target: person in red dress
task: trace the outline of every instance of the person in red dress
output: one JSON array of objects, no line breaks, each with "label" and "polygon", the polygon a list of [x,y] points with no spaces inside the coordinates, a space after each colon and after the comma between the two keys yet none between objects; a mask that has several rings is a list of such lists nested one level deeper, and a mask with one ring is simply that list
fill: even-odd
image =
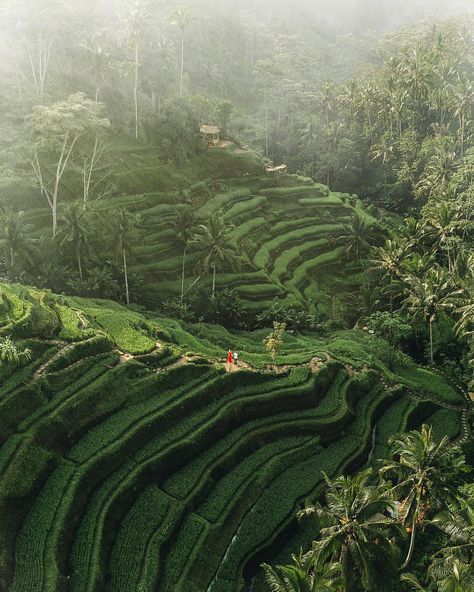
[{"label": "person in red dress", "polygon": [[229,366],[229,370],[231,369],[233,361],[233,352],[229,349],[227,353],[227,362]]}]

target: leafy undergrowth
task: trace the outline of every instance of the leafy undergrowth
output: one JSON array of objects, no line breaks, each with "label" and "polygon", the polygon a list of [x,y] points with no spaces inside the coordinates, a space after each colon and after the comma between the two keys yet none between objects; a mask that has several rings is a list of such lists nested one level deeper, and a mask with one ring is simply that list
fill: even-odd
[{"label": "leafy undergrowth", "polygon": [[[311,531],[293,528],[294,513],[306,498],[315,498],[321,492],[323,470],[332,476],[349,471],[384,453],[389,435],[426,420],[439,432],[455,436],[459,431],[459,412],[452,408],[453,401],[462,408],[463,397],[438,374],[415,366],[392,370],[384,359],[382,342],[358,331],[337,333],[325,338],[312,334],[288,334],[279,359],[280,372],[268,371],[262,340],[266,332],[232,333],[218,326],[188,325],[131,310],[112,302],[59,296],[15,285],[0,286],[0,332],[33,349],[33,358],[18,368],[0,367],[0,588],[13,592],[100,592],[128,592],[132,590],[159,590],[163,592],[237,592],[244,589],[243,573],[250,574],[261,559],[286,561],[290,552],[310,542]],[[225,373],[222,361],[228,346],[237,349],[249,368],[235,373]],[[321,361],[315,368],[307,365],[315,357]]]}]

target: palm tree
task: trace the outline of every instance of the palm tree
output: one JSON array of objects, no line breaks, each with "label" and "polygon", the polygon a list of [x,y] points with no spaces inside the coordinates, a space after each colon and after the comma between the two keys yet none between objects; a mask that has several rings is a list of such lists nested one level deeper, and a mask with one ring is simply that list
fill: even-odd
[{"label": "palm tree", "polygon": [[171,23],[179,27],[181,35],[181,55],[180,78],[180,91],[179,96],[182,97],[183,95],[183,87],[184,65],[184,33],[185,29],[193,19],[190,10],[186,7],[178,7],[174,13]]},{"label": "palm tree", "polygon": [[414,431],[392,437],[389,441],[393,452],[393,459],[384,461],[379,473],[395,478],[396,482],[387,493],[402,499],[399,509],[399,519],[407,528],[410,533],[410,545],[402,569],[410,563],[413,554],[417,529],[421,527],[431,511],[435,509],[445,509],[449,503],[458,504],[457,488],[459,475],[466,469],[465,459],[459,447],[451,445],[445,436],[439,443],[434,439],[431,426],[423,425],[420,431]]},{"label": "palm tree", "polygon": [[231,240],[229,233],[233,227],[226,225],[221,212],[217,212],[211,216],[207,225],[202,224],[198,226],[198,231],[195,235],[195,243],[201,254],[201,258],[199,264],[200,268],[206,273],[212,272],[212,301],[215,297],[216,274],[218,269],[227,266],[233,269],[237,267],[240,261],[235,252],[235,247]]},{"label": "palm tree", "polygon": [[123,265],[124,281],[125,285],[126,301],[127,305],[130,304],[129,282],[128,275],[128,263],[127,256],[130,256],[132,252],[132,244],[131,235],[138,223],[137,216],[130,213],[124,209],[119,209],[115,217],[114,242],[114,251],[118,257],[122,259]]},{"label": "palm tree", "polygon": [[433,366],[434,363],[433,338],[433,327],[438,315],[442,311],[452,311],[454,308],[454,300],[461,295],[461,291],[454,288],[450,278],[443,268],[437,268],[433,267],[421,277],[409,275],[404,277],[405,291],[405,298],[403,302],[403,307],[409,310],[413,315],[414,319],[421,318],[428,322],[429,329],[430,349],[430,361]]},{"label": "palm tree", "polygon": [[32,352],[28,347],[22,350],[18,348],[9,335],[4,337],[0,337],[0,365],[4,364],[17,365],[24,361],[31,359]]},{"label": "palm tree", "polygon": [[424,219],[423,236],[430,238],[434,241],[435,249],[439,248],[441,250],[446,249],[449,271],[452,271],[453,259],[451,252],[456,235],[456,214],[448,201],[441,203],[436,203],[424,213]]},{"label": "palm tree", "polygon": [[182,210],[177,210],[175,219],[172,224],[176,240],[183,250],[182,261],[181,286],[180,304],[183,306],[184,293],[185,271],[187,249],[194,236],[195,218],[194,212],[190,207]]},{"label": "palm tree", "polygon": [[370,245],[369,241],[374,238],[374,232],[358,214],[354,212],[351,218],[351,222],[350,226],[346,227],[346,232],[342,235],[335,238],[336,242],[345,242],[345,252],[348,260],[354,254],[356,262],[360,261],[361,251],[369,249]]},{"label": "palm tree", "polygon": [[0,208],[0,248],[4,253],[5,261],[10,268],[14,268],[17,259],[31,265],[32,261],[32,249],[35,241],[28,235],[34,227],[24,222],[24,211],[17,212],[10,208]]},{"label": "palm tree", "polygon": [[371,485],[372,469],[367,469],[351,477],[341,476],[332,481],[325,475],[328,488],[326,495],[327,507],[323,507],[319,502],[306,508],[298,513],[298,517],[314,516],[319,530],[319,536],[306,556],[318,568],[329,562],[339,564],[342,574],[344,592],[350,592],[362,590],[381,592],[390,588],[390,576],[397,572],[397,550],[392,535],[400,532],[400,528],[383,513],[392,508],[393,504],[384,490],[378,485]]},{"label": "palm tree", "polygon": [[[443,512],[434,517],[430,523],[449,536],[448,544],[433,555],[427,572],[429,580],[435,584],[440,592],[471,592],[474,588],[474,507],[468,502],[463,504],[462,509],[456,512],[448,511]],[[428,592],[428,589],[423,587],[413,574],[403,574],[402,579],[410,584],[415,591],[422,592]]]},{"label": "palm tree", "polygon": [[63,245],[70,242],[79,271],[80,281],[83,282],[83,258],[88,251],[89,243],[89,238],[91,230],[89,224],[89,212],[82,207],[84,206],[74,203],[68,206],[62,216],[62,225],[58,234],[62,237],[60,244]]},{"label": "palm tree", "polygon": [[135,126],[135,138],[138,139],[139,133],[138,94],[140,61],[139,57],[140,49],[140,41],[142,36],[144,25],[150,16],[148,12],[149,4],[149,0],[129,0],[128,5],[128,13],[125,19],[125,24],[128,34],[128,41],[133,48],[134,56],[134,104]]},{"label": "palm tree", "polygon": [[323,565],[321,569],[316,569],[312,562],[304,559],[301,554],[298,556],[292,555],[293,564],[282,566],[279,565],[274,568],[266,564],[261,565],[265,572],[267,582],[270,587],[271,592],[338,592],[342,590],[341,586],[340,567],[338,564]]}]

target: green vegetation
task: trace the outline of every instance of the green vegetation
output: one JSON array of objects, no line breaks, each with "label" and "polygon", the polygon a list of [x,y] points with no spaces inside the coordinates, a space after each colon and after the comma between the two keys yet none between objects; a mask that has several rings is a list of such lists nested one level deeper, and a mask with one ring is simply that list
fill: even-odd
[{"label": "green vegetation", "polygon": [[13,0],[0,5],[0,433],[0,592],[345,592],[473,592],[473,401],[474,393],[474,78],[473,7],[465,0],[426,1],[330,0],[293,2],[193,0],[189,6],[145,0]]},{"label": "green vegetation", "polygon": [[[400,407],[403,419],[390,411],[398,405],[380,379],[408,385],[405,369],[389,370],[383,359],[368,355],[368,344],[377,338],[363,333],[343,332],[325,340],[311,334],[291,335],[278,323],[278,348],[272,362],[287,365],[280,374],[268,370],[268,330],[235,333],[216,325],[194,325],[139,313],[112,302],[60,296],[11,285],[1,285],[4,308],[0,324],[16,335],[28,329],[33,338],[18,345],[30,347],[35,356],[18,368],[5,366],[0,396],[2,485],[0,498],[1,582],[14,592],[43,589],[52,592],[67,582],[71,590],[101,589],[118,591],[159,585],[163,590],[203,590],[211,584],[229,590],[239,590],[244,564],[285,532],[294,533],[291,520],[299,504],[322,491],[322,471],[335,477],[346,468],[361,465],[372,456],[371,437],[374,425],[379,426],[378,443],[386,445],[388,437],[407,425],[407,413]],[[450,389],[442,376],[432,373],[433,390],[427,379],[419,390],[409,382],[419,399],[405,396],[398,401],[412,413],[426,401],[431,405],[430,421],[455,436],[453,426],[466,402],[454,389],[448,402],[457,404],[459,412],[446,408],[438,393]],[[224,373],[224,355],[230,344],[240,352],[241,372]]]}]

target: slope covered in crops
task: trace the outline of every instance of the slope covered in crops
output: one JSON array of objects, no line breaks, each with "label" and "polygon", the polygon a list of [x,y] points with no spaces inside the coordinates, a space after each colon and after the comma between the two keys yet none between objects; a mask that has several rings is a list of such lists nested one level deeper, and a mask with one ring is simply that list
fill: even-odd
[{"label": "slope covered in crops", "polygon": [[[328,187],[314,182],[309,178],[292,175],[269,176],[264,174],[263,164],[253,152],[241,150],[231,144],[224,148],[211,148],[202,155],[192,160],[182,169],[157,164],[147,152],[142,156],[131,152],[126,159],[116,148],[113,160],[121,193],[96,203],[93,207],[105,216],[98,233],[107,240],[110,229],[106,221],[110,213],[122,208],[138,216],[139,223],[132,241],[133,249],[130,273],[141,280],[140,287],[132,286],[140,302],[146,302],[150,307],[178,296],[181,290],[182,250],[173,227],[177,211],[191,207],[196,217],[196,226],[207,223],[213,214],[220,212],[230,233],[234,253],[238,255],[238,265],[233,268],[218,268],[217,287],[235,289],[249,315],[257,314],[274,298],[285,304],[304,303],[321,311],[329,309],[332,294],[340,294],[360,282],[357,278],[358,266],[345,260],[343,237],[356,211],[370,225],[376,221],[364,211],[357,197],[331,192]],[[188,248],[185,269],[185,289],[189,297],[198,290],[210,288],[212,278],[199,272],[200,254],[192,243]],[[38,200],[32,208],[30,203],[24,217],[37,237],[50,234],[50,211]],[[201,181],[193,182],[199,169]]]},{"label": "slope covered in crops", "polygon": [[[294,513],[306,499],[319,495],[323,470],[331,476],[354,468],[383,453],[389,435],[428,419],[451,436],[462,436],[465,399],[443,376],[412,365],[388,369],[381,342],[357,331],[336,333],[327,339],[311,334],[288,334],[278,362],[278,371],[270,371],[261,341],[266,332],[232,333],[218,326],[185,324],[105,301],[63,297],[14,285],[0,285],[0,333],[33,350],[32,360],[18,367],[0,367],[0,589],[11,592],[88,592],[125,592],[140,590],[167,592],[241,591],[262,560],[287,558],[290,551],[309,541],[312,533],[293,528]],[[227,373],[222,358],[230,344],[241,352],[241,371]]]}]

